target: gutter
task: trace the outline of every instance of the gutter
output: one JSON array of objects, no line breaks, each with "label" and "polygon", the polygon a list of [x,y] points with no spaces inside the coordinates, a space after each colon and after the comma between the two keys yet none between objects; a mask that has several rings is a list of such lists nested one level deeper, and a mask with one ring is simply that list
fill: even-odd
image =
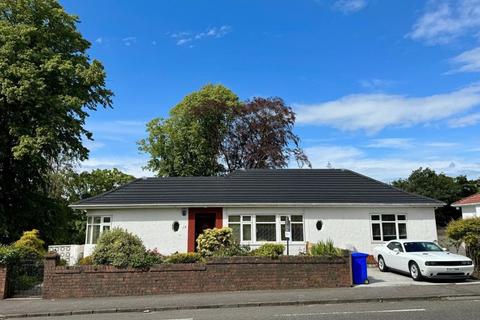
[{"label": "gutter", "polygon": [[262,208],[301,207],[305,208],[320,207],[330,207],[334,208],[349,207],[373,207],[377,208],[388,207],[398,208],[407,207],[437,208],[446,204],[434,202],[430,203],[155,203],[147,204],[133,203],[125,204],[73,204],[69,205],[69,208],[86,210],[91,209],[116,209],[139,208],[180,208],[197,207],[201,208],[214,207],[249,207]]}]

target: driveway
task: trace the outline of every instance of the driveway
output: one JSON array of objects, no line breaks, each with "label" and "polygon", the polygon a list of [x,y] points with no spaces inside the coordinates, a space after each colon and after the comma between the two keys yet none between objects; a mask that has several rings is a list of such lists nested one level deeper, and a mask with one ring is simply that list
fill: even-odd
[{"label": "driveway", "polygon": [[469,284],[480,283],[480,281],[470,279],[466,281],[460,282],[444,280],[426,280],[418,282],[413,280],[411,277],[399,273],[391,272],[380,272],[377,267],[369,266],[368,271],[369,284],[365,285],[360,285],[357,287],[384,287],[397,286],[420,285],[430,285],[453,284],[458,284],[465,285]]}]

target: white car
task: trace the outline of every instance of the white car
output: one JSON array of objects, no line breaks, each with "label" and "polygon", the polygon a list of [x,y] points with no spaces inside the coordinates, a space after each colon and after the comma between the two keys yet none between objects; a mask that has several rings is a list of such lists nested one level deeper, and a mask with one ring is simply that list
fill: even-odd
[{"label": "white car", "polygon": [[440,247],[435,243],[430,241],[392,240],[381,246],[375,248],[375,259],[377,260],[380,271],[385,272],[390,269],[409,274],[416,282],[425,278],[450,279],[466,279],[470,277],[474,270],[474,265],[471,259],[461,255],[450,253]]}]

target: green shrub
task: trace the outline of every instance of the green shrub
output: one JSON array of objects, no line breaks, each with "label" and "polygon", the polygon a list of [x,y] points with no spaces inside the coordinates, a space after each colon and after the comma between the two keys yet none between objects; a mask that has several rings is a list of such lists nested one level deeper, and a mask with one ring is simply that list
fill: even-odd
[{"label": "green shrub", "polygon": [[16,241],[13,245],[16,249],[22,250],[24,252],[32,252],[41,257],[45,256],[46,251],[44,247],[45,242],[40,239],[40,235],[38,230],[34,229],[33,230],[24,232],[20,239]]},{"label": "green shrub", "polygon": [[283,244],[269,243],[267,243],[254,250],[250,253],[254,256],[260,256],[269,257],[274,259],[280,257],[278,256],[283,255],[283,254],[285,247]]},{"label": "green shrub", "polygon": [[222,248],[214,252],[212,256],[217,257],[221,257],[240,256],[246,256],[250,254],[250,247],[246,245],[241,245],[235,242],[233,244],[228,247]]},{"label": "green shrub", "polygon": [[234,243],[232,232],[231,228],[226,227],[224,228],[220,228],[206,229],[197,239],[197,245],[198,251],[201,255],[206,257],[214,255],[218,251],[231,247]]},{"label": "green shrub", "polygon": [[466,252],[467,256],[471,258],[474,262],[476,270],[480,270],[479,263],[480,265],[480,217],[476,217],[474,218],[470,218],[451,221],[447,226],[446,232],[448,237],[456,241],[465,243]]},{"label": "green shrub", "polygon": [[93,265],[93,261],[92,256],[87,256],[85,257],[84,257],[80,259],[79,260],[77,264],[80,265]]},{"label": "green shrub", "polygon": [[194,263],[203,261],[203,260],[202,256],[198,253],[194,253],[191,252],[187,253],[176,253],[169,256],[163,261],[166,263],[176,264],[183,263]]},{"label": "green shrub", "polygon": [[20,251],[12,246],[13,245],[0,245],[0,265],[10,265],[14,263],[20,259]]},{"label": "green shrub", "polygon": [[135,265],[137,266],[145,260],[146,250],[140,238],[127,231],[120,228],[115,228],[102,233],[95,247],[92,257],[94,264],[105,265],[112,265],[116,267],[123,268]]},{"label": "green shrub", "polygon": [[333,241],[330,239],[326,240],[328,241],[322,242],[324,241],[320,241],[317,243],[312,245],[309,251],[309,254],[313,256],[326,256],[331,257],[340,256],[344,255],[341,249],[335,247]]},{"label": "green shrub", "polygon": [[162,263],[164,259],[164,258],[156,249],[154,250],[147,250],[143,256],[135,256],[131,261],[131,266],[135,268],[147,268],[153,265]]}]

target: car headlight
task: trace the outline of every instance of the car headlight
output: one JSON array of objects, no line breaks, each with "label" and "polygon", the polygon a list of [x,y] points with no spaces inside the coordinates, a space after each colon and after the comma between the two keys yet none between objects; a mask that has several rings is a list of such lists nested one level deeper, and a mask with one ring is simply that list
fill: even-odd
[{"label": "car headlight", "polygon": [[425,264],[427,266],[433,266],[437,265],[437,262],[431,261],[426,261]]},{"label": "car headlight", "polygon": [[465,265],[471,265],[474,263],[471,261],[462,261],[462,263],[460,264]]}]

